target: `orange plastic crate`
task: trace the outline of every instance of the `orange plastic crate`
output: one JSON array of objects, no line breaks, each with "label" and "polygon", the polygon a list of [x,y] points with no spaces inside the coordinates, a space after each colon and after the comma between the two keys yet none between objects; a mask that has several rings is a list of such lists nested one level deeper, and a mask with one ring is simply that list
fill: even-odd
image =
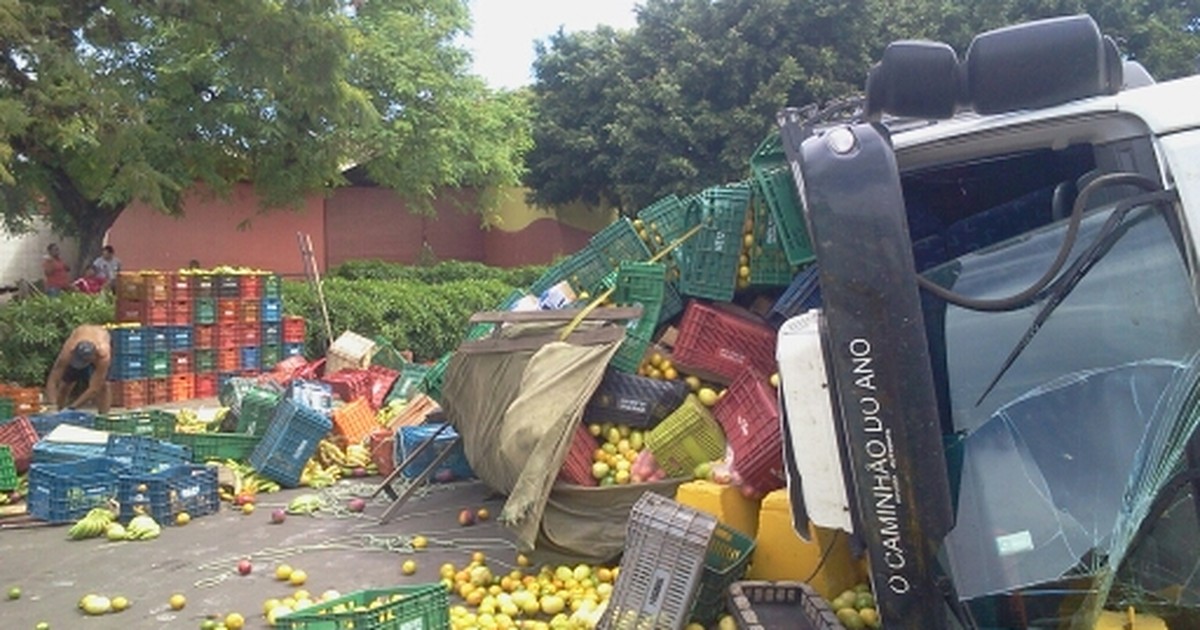
[{"label": "orange plastic crate", "polygon": [[219,349],[232,349],[240,347],[242,343],[241,326],[234,323],[222,323],[217,326],[216,333],[215,346]]},{"label": "orange plastic crate", "polygon": [[163,378],[149,379],[147,403],[152,405],[171,401],[171,381],[169,377]]},{"label": "orange plastic crate", "polygon": [[170,315],[169,302],[163,301],[146,301],[142,303],[143,305],[142,319],[141,323],[148,325],[164,326],[170,324]]},{"label": "orange plastic crate", "polygon": [[391,474],[395,467],[395,430],[383,428],[373,431],[368,439],[368,448],[370,449],[372,462],[376,465],[379,474],[385,477]]},{"label": "orange plastic crate", "polygon": [[143,272],[141,279],[141,298],[145,301],[166,301],[170,299],[170,295],[168,278],[164,274],[157,272]]},{"label": "orange plastic crate", "polygon": [[252,299],[257,300],[262,298],[263,278],[263,274],[248,274],[240,277],[240,296],[244,299]]},{"label": "orange plastic crate", "polygon": [[114,381],[110,384],[112,406],[133,409],[144,407],[148,401],[148,382],[142,378],[138,380]]},{"label": "orange plastic crate", "polygon": [[240,328],[239,343],[240,346],[260,346],[261,332],[260,326],[248,324]]},{"label": "orange plastic crate", "polygon": [[12,400],[16,406],[27,405],[40,405],[42,390],[37,388],[13,386],[0,384],[0,397],[8,398]]},{"label": "orange plastic crate", "polygon": [[241,304],[241,314],[240,321],[245,324],[250,325],[256,325],[260,322],[261,306],[259,302],[255,301],[246,301]]},{"label": "orange plastic crate", "polygon": [[217,330],[215,325],[195,325],[193,328],[193,347],[196,349],[211,349],[215,347]]},{"label": "orange plastic crate", "polygon": [[187,301],[173,300],[168,303],[168,316],[170,325],[183,326],[189,326],[192,322],[192,301]]},{"label": "orange plastic crate", "polygon": [[223,347],[217,350],[216,359],[217,370],[220,372],[233,372],[240,370],[240,349],[236,347],[230,348]]},{"label": "orange plastic crate", "polygon": [[305,341],[306,325],[306,321],[303,317],[295,316],[284,316],[282,322],[282,339],[284,343],[301,343]]},{"label": "orange plastic crate", "polygon": [[238,299],[227,299],[223,298],[217,300],[217,320],[220,324],[235,323],[239,321],[240,311]]},{"label": "orange plastic crate", "polygon": [[359,398],[350,403],[334,409],[333,414],[333,420],[334,432],[343,437],[350,443],[361,443],[372,433],[381,427],[372,408],[365,398]]},{"label": "orange plastic crate", "polygon": [[168,275],[168,285],[169,299],[176,301],[192,300],[191,276],[174,272]]},{"label": "orange plastic crate", "polygon": [[170,401],[176,401],[191,400],[194,396],[194,390],[195,384],[193,374],[177,374],[173,375],[169,378],[170,384]]}]

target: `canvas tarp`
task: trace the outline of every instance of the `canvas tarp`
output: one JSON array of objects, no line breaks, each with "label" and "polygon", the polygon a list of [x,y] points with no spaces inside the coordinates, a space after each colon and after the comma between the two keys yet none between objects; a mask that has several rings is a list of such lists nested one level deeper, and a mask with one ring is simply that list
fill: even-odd
[{"label": "canvas tarp", "polygon": [[462,437],[465,453],[476,475],[490,487],[508,496],[499,520],[515,533],[519,546],[526,550],[541,547],[599,560],[612,558],[621,552],[629,510],[640,495],[647,490],[673,493],[672,482],[587,489],[555,482],[584,409],[624,335],[622,325],[584,320],[566,342],[556,340],[563,322],[512,323],[503,328],[496,339],[464,343],[449,361],[443,387],[443,408],[448,419]]}]

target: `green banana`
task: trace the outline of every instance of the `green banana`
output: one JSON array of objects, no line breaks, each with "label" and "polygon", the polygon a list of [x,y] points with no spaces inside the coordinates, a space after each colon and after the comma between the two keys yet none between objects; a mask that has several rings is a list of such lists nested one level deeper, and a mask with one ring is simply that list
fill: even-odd
[{"label": "green banana", "polygon": [[312,494],[304,494],[293,498],[286,510],[290,514],[310,514],[316,511],[322,507],[322,502],[319,496]]}]

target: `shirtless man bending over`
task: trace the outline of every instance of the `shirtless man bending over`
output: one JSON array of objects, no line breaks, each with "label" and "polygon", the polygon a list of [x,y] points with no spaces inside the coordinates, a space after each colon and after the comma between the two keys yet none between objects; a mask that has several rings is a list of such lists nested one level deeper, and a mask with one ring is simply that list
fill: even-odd
[{"label": "shirtless man bending over", "polygon": [[[110,393],[107,376],[112,357],[110,335],[106,327],[95,325],[82,325],[75,329],[63,346],[49,374],[45,390],[46,400],[60,408],[78,408],[90,402],[95,404],[101,414],[107,413],[110,406]],[[73,401],[69,401],[70,394],[80,382],[87,386]]]}]

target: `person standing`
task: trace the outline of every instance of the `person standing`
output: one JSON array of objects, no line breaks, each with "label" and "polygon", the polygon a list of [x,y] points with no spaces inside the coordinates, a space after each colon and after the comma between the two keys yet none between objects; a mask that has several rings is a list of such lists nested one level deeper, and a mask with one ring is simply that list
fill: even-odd
[{"label": "person standing", "polygon": [[70,286],[70,268],[61,258],[61,253],[57,243],[52,243],[47,248],[47,254],[43,260],[44,286],[47,295],[56,296]]},{"label": "person standing", "polygon": [[[48,403],[56,405],[58,409],[76,408],[88,403],[94,403],[101,414],[107,413],[110,405],[110,391],[107,376],[112,358],[110,334],[105,327],[97,325],[81,325],[74,330],[62,347],[49,373],[45,388],[45,395]],[[83,391],[73,400],[69,397],[81,382],[85,385]]]},{"label": "person standing", "polygon": [[111,288],[115,282],[121,269],[121,261],[116,257],[114,248],[109,244],[103,247],[101,256],[96,259],[91,265],[96,268],[97,276],[104,281],[105,288]]}]

